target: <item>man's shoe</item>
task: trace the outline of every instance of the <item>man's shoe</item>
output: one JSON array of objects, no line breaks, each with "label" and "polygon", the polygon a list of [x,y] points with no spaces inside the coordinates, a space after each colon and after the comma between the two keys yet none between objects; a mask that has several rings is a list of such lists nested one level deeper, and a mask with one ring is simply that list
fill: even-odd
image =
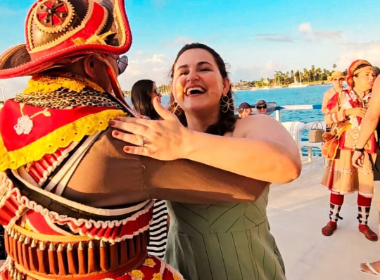
[{"label": "man's shoe", "polygon": [[337,228],[337,223],[332,221],[329,221],[326,226],[322,228],[322,234],[326,236],[331,236]]},{"label": "man's shoe", "polygon": [[367,239],[371,241],[377,241],[378,239],[378,237],[376,233],[371,230],[368,226],[363,224],[359,224],[359,231],[364,234]]}]

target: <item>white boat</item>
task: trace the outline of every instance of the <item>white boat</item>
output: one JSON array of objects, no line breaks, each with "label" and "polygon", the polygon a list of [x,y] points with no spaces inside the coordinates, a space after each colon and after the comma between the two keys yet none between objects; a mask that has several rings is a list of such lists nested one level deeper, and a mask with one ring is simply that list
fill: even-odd
[{"label": "white boat", "polygon": [[310,86],[307,84],[302,84],[301,75],[300,76],[300,71],[298,71],[299,73],[299,78],[300,82],[298,82],[294,74],[293,73],[294,78],[294,82],[288,85],[289,88],[301,88]]},{"label": "white boat", "polygon": [[283,87],[279,85],[276,85],[272,86],[272,88],[283,88]]},{"label": "white boat", "polygon": [[296,83],[292,83],[287,86],[290,88],[302,88],[310,86],[307,84],[303,84],[300,82]]},{"label": "white boat", "polygon": [[249,90],[254,91],[255,91],[259,89],[260,88],[254,87],[253,87]]}]

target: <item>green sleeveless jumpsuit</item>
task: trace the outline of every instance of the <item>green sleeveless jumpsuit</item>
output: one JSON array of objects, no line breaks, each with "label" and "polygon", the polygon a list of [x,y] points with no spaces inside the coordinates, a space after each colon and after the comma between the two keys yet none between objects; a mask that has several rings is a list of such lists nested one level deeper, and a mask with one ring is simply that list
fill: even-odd
[{"label": "green sleeveless jumpsuit", "polygon": [[229,203],[206,205],[168,202],[170,217],[170,227],[167,250],[165,254],[165,260],[180,271],[186,280],[285,280],[283,261],[273,236],[271,235],[266,213],[269,188],[267,188],[257,201],[250,203]]}]

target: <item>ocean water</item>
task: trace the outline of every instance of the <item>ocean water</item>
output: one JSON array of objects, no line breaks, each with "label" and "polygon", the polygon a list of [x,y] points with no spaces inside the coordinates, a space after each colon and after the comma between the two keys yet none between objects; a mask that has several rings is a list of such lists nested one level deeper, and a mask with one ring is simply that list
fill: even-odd
[{"label": "ocean water", "polygon": [[[247,102],[250,104],[255,104],[257,100],[262,99],[268,102],[276,102],[277,106],[294,105],[314,105],[321,104],[325,92],[333,86],[331,85],[318,85],[302,88],[286,88],[262,90],[257,90],[253,91],[249,90],[241,90],[234,92],[235,108],[242,102]],[[300,121],[306,123],[318,121],[323,121],[324,117],[320,109],[315,109],[313,110],[303,110],[281,111],[281,122],[290,121]],[[308,141],[308,130],[301,130],[301,141]],[[312,150],[313,156],[321,156],[320,149],[313,147]],[[170,96],[166,95],[162,97],[162,104],[167,105]],[[303,156],[307,156],[307,148],[303,147],[301,150]],[[272,113],[272,117],[276,114]]]},{"label": "ocean water", "polygon": [[[255,104],[259,99],[263,99],[268,102],[276,102],[277,106],[292,105],[312,105],[321,104],[324,94],[332,85],[319,85],[317,86],[311,86],[303,88],[287,88],[251,91],[244,90],[235,92],[235,103],[237,107],[242,102],[247,102],[250,104]],[[281,111],[281,122],[288,121],[301,121],[307,123],[317,121],[321,121],[325,118],[322,113],[318,108],[313,110],[285,111]]]},{"label": "ocean water", "polygon": [[[242,102],[247,102],[250,104],[255,104],[259,99],[263,99],[268,102],[276,102],[277,106],[292,105],[312,105],[321,104],[324,93],[333,86],[329,85],[318,85],[316,86],[311,86],[303,88],[286,88],[262,90],[250,91],[252,90],[241,90],[234,92],[235,108]],[[321,121],[325,118],[319,109],[313,110],[285,111],[281,111],[281,122],[288,121],[301,121],[307,123],[317,121]],[[166,105],[170,96],[166,95],[162,99],[162,104]]]}]

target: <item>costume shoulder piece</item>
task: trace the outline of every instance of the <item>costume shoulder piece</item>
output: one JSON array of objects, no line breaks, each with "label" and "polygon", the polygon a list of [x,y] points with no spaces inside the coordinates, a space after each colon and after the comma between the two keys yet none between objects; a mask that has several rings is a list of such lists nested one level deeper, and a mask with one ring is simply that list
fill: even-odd
[{"label": "costume shoulder piece", "polygon": [[57,149],[66,147],[74,141],[79,142],[85,135],[92,135],[107,128],[109,120],[125,114],[118,103],[114,101],[98,86],[85,79],[67,75],[54,77],[34,76],[29,82],[29,87],[21,94],[17,95],[15,99],[7,101],[0,113],[0,172],[9,169],[15,169],[27,163],[41,159],[46,154],[54,153]]}]

